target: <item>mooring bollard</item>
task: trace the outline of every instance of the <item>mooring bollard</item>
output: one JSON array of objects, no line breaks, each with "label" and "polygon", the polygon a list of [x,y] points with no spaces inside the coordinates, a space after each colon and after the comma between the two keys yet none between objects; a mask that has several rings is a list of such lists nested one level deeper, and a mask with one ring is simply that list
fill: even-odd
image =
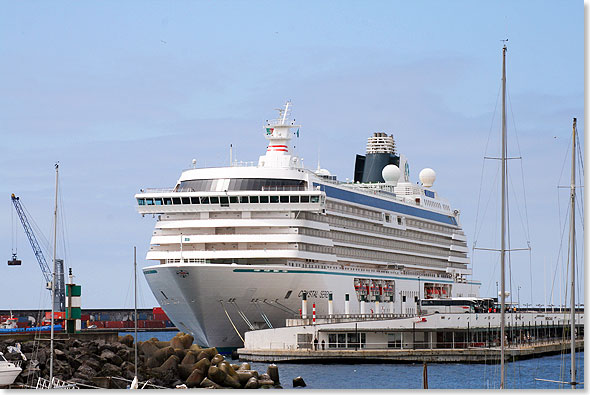
[{"label": "mooring bollard", "polygon": [[304,292],[302,294],[302,304],[301,315],[302,319],[306,319],[307,317],[307,294],[308,293]]},{"label": "mooring bollard", "polygon": [[329,318],[332,318],[333,314],[333,294],[331,293],[329,293],[328,304],[328,314]]}]

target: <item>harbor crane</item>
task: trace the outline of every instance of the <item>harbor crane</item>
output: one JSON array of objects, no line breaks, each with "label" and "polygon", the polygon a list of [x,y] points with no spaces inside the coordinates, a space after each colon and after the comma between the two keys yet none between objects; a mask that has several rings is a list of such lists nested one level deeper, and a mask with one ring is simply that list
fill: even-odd
[{"label": "harbor crane", "polygon": [[[27,217],[23,206],[18,197],[12,194],[11,199],[20,220],[23,226],[26,235],[29,241],[47,284],[47,288],[51,291],[52,274],[44,255],[35,235],[32,227]],[[65,311],[65,291],[64,270],[63,259],[56,259],[56,277],[55,292],[52,303],[54,307],[54,311]],[[7,263],[10,265],[20,265],[20,260],[16,260],[16,254],[13,254],[13,259]]]}]

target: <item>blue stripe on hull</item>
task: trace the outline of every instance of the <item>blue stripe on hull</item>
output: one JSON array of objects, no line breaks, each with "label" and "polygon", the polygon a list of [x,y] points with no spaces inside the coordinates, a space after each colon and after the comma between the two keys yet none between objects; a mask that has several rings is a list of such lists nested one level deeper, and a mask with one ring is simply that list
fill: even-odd
[{"label": "blue stripe on hull", "polygon": [[313,183],[314,187],[319,185],[321,190],[325,192],[327,196],[333,198],[364,205],[409,215],[429,220],[440,222],[451,225],[457,226],[456,220],[454,217],[434,212],[381,199],[354,192],[332,187],[327,185]]}]

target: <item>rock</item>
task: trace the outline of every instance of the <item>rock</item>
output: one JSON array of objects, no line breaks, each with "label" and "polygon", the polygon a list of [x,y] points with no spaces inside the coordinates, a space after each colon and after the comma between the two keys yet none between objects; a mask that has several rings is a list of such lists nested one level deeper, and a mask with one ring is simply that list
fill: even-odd
[{"label": "rock", "polygon": [[188,380],[187,379],[191,374],[194,370],[194,368],[195,364],[182,364],[182,363],[177,366],[178,374],[178,376],[184,381]]},{"label": "rock", "polygon": [[77,377],[85,380],[89,380],[97,375],[97,371],[92,367],[85,363],[78,368],[74,374],[74,377]]},{"label": "rock", "polygon": [[255,389],[259,388],[259,386],[258,381],[256,377],[251,377],[246,383],[244,386],[245,389]]},{"label": "rock", "polygon": [[99,371],[101,367],[101,363],[95,359],[93,358],[88,358],[84,360],[83,365],[87,365],[96,371]]},{"label": "rock", "polygon": [[117,366],[110,363],[105,363],[102,368],[99,375],[107,377],[114,376],[120,377],[121,373],[121,369]]},{"label": "rock", "polygon": [[151,338],[154,339],[153,343],[159,348],[165,348],[171,346],[170,341],[162,341],[155,339],[157,338]]},{"label": "rock", "polygon": [[123,363],[123,359],[116,354],[112,351],[108,349],[104,349],[100,355],[100,357],[101,361],[111,363],[117,366],[119,366]]},{"label": "rock", "polygon": [[300,387],[306,387],[306,383],[305,382],[301,376],[299,376],[293,379],[293,388]]},{"label": "rock", "polygon": [[259,380],[271,380],[270,375],[269,377],[268,373],[264,373],[259,376]]},{"label": "rock", "polygon": [[174,352],[177,357],[182,361],[186,355],[186,350],[184,349],[178,348],[174,348]]},{"label": "rock", "polygon": [[158,350],[148,359],[146,363],[146,367],[151,368],[159,367],[172,355],[174,355],[174,349],[170,346]]},{"label": "rock", "polygon": [[227,374],[223,371],[217,367],[213,365],[211,365],[208,370],[207,377],[216,383],[222,385],[227,376]]},{"label": "rock", "polygon": [[[56,359],[62,360],[66,360],[66,353],[63,351],[59,349],[54,349],[54,352]],[[20,356],[19,354],[19,358],[20,360]],[[9,359],[8,357],[5,359]],[[9,353],[8,355],[10,355]]]},{"label": "rock", "polygon": [[228,374],[223,382],[223,385],[226,387],[230,387],[236,389],[240,389],[241,387],[241,385],[237,378],[235,378],[229,375]]},{"label": "rock", "polygon": [[199,345],[195,344],[192,344],[189,349],[190,350],[196,353],[197,355],[202,349]]},{"label": "rock", "polygon": [[132,335],[128,334],[124,335],[126,336],[120,337],[119,336],[119,341],[123,344],[130,348],[133,347],[134,343],[134,338]]},{"label": "rock", "polygon": [[186,352],[186,354],[182,360],[181,364],[193,364],[197,362],[197,358],[198,354],[195,352],[190,350]]},{"label": "rock", "polygon": [[272,387],[275,389],[282,389],[284,388],[280,385],[278,384]]},{"label": "rock", "polygon": [[147,341],[138,343],[138,348],[148,359],[160,349],[153,343],[155,342],[153,342]]},{"label": "rock", "polygon": [[210,361],[206,358],[204,358],[200,360],[195,364],[193,369],[197,369],[201,370],[204,373],[205,377],[211,365]]},{"label": "rock", "polygon": [[123,362],[121,366],[121,370],[123,377],[128,379],[132,381],[135,376],[135,366],[133,363],[125,361],[126,362]]},{"label": "rock", "polygon": [[204,359],[211,360],[212,357],[207,352],[203,351],[202,351],[198,354],[197,359],[197,361]]},{"label": "rock", "polygon": [[176,370],[177,367],[179,362],[179,358],[175,355],[171,355],[160,367],[153,369],[154,370],[158,369],[159,370],[167,370],[172,369]]},{"label": "rock", "polygon": [[209,355],[209,360],[211,360],[214,356],[218,354],[218,352],[216,348],[214,347],[210,347],[212,348],[206,348],[202,350],[204,352]]},{"label": "rock", "polygon": [[212,365],[217,365],[221,362],[225,360],[223,356],[220,354],[216,354],[211,360]]},{"label": "rock", "polygon": [[258,378],[258,372],[256,371],[249,371],[239,370],[236,372],[238,376],[238,381],[243,385],[245,385],[252,377],[257,378]]},{"label": "rock", "polygon": [[184,335],[180,336],[180,340],[182,344],[184,349],[189,349],[193,343],[194,339],[194,338],[192,335],[188,334],[182,334]]},{"label": "rock", "polygon": [[237,371],[240,367],[240,365],[233,363],[230,364],[230,366],[235,370],[233,371]]},{"label": "rock", "polygon": [[271,388],[273,385],[274,387],[274,382],[272,380],[268,379],[260,379],[259,378],[258,383],[261,388]]},{"label": "rock", "polygon": [[247,362],[243,362],[237,370],[251,370],[251,367],[249,363]]},{"label": "rock", "polygon": [[134,350],[125,349],[121,349],[117,351],[116,355],[118,356],[124,361],[132,362],[134,359]]},{"label": "rock", "polygon": [[279,384],[280,382],[279,377],[279,373],[278,368],[276,364],[270,364],[267,369],[267,374],[269,375],[270,379],[274,381],[275,384]]},{"label": "rock", "polygon": [[222,389],[223,387],[209,379],[210,378],[205,377],[200,384],[200,387],[203,388],[207,388]]},{"label": "rock", "polygon": [[238,377],[236,372],[232,367],[227,361],[223,361],[218,364],[218,367],[224,371],[227,374],[237,379],[237,377]]},{"label": "rock", "polygon": [[198,369],[195,369],[189,376],[185,381],[187,386],[187,387],[191,388],[200,387],[203,380],[206,376],[205,373]]}]

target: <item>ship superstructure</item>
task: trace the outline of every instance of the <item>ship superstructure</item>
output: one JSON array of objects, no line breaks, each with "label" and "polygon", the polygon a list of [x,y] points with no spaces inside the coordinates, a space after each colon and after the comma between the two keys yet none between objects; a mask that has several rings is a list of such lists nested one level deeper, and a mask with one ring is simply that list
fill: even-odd
[{"label": "ship superstructure", "polygon": [[300,314],[302,296],[317,306],[317,315],[328,314],[328,300],[332,300],[334,314],[381,314],[415,314],[419,298],[478,296],[480,283],[467,280],[471,273],[465,236],[460,226],[458,212],[432,188],[435,177],[434,170],[425,169],[420,172],[421,185],[410,182],[409,166],[406,157],[397,154],[393,137],[379,131],[369,138],[366,156],[357,155],[354,182],[341,183],[325,169],[314,171],[303,168],[301,159],[293,154],[290,142],[297,125],[290,118],[290,105],[288,101],[276,120],[264,124],[264,135],[268,142],[266,154],[261,156],[257,165],[245,166],[235,163],[228,167],[188,169],[182,173],[174,188],[166,190],[147,189],[136,195],[139,213],[158,215],[147,258],[158,263],[142,269],[157,300],[179,329],[193,334],[199,343],[223,348],[242,346],[241,333],[252,329],[283,326],[286,319]]}]

